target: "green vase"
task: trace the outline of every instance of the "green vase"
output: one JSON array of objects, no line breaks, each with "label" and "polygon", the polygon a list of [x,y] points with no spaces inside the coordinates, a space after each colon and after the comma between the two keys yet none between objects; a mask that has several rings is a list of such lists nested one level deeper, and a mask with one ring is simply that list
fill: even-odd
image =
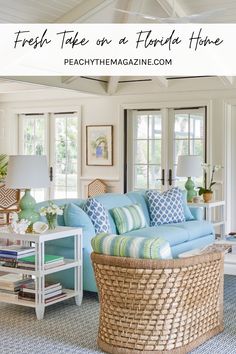
[{"label": "green vase", "polygon": [[197,192],[194,190],[195,186],[194,182],[192,181],[191,177],[188,177],[188,179],[185,185],[185,187],[187,191],[187,200],[188,202],[192,202],[193,198],[193,197],[197,195]]},{"label": "green vase", "polygon": [[31,225],[40,219],[40,215],[39,213],[35,211],[35,207],[36,203],[35,199],[31,196],[30,191],[30,189],[26,189],[25,192],[24,196],[21,198],[19,206],[20,206],[20,210],[21,210],[18,215],[19,215],[19,219],[25,219],[31,222]]},{"label": "green vase", "polygon": [[57,215],[55,214],[48,214],[50,213],[46,214],[46,217],[49,229],[52,230],[54,230],[56,228],[57,224]]}]

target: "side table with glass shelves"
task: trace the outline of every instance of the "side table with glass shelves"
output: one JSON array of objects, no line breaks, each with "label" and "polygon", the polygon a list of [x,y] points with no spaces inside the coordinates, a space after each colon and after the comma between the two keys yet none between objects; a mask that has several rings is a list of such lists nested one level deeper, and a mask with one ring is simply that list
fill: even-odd
[{"label": "side table with glass shelves", "polygon": [[[83,282],[82,275],[82,229],[80,228],[64,227],[60,226],[53,230],[49,230],[43,234],[34,234],[28,233],[23,235],[9,232],[5,227],[0,230],[0,244],[3,244],[3,240],[10,240],[10,242],[14,242],[23,246],[30,246],[34,243],[35,251],[35,269],[31,270],[14,267],[4,266],[0,263],[0,272],[20,274],[24,277],[32,277],[35,281],[35,301],[30,301],[19,299],[7,299],[0,294],[0,301],[31,307],[35,308],[36,315],[38,320],[43,319],[45,310],[46,307],[61,301],[74,297],[77,305],[81,305],[83,294],[83,290],[82,286]],[[47,269],[44,268],[45,246],[45,242],[66,238],[69,237],[73,237],[74,241],[74,259],[68,259],[64,258],[64,264]],[[54,300],[49,303],[45,303],[45,279],[47,275],[73,268],[74,270],[74,289],[62,289],[66,296]]]}]

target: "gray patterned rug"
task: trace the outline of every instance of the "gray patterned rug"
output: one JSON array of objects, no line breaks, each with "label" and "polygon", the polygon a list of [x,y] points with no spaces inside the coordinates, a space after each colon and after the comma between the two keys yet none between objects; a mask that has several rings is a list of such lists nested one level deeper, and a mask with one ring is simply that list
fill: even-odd
[{"label": "gray patterned rug", "polygon": [[[29,308],[1,303],[0,306],[0,354],[23,354],[34,353],[32,354],[81,353],[95,354],[101,352],[96,345],[96,340],[98,324],[99,308],[97,296],[95,294],[85,293],[83,303],[81,307],[75,306],[74,301],[70,300],[62,302],[53,306],[49,306],[46,310],[45,317],[43,321],[37,321],[35,315],[34,310]],[[221,334],[208,341],[197,349],[192,352],[192,354],[236,354],[236,277],[232,276],[225,276],[225,331]]]}]

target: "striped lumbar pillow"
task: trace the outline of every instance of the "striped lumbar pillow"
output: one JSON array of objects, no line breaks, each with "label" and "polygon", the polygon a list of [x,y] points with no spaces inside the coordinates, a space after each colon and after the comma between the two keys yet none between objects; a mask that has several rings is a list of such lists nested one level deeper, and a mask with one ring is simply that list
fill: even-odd
[{"label": "striped lumbar pillow", "polygon": [[139,237],[114,235],[114,234],[101,233],[92,238],[91,242],[94,252],[114,256],[129,257],[133,258],[154,259],[171,259],[172,257],[171,249],[169,243],[164,239],[158,237],[156,238]]},{"label": "striped lumbar pillow", "polygon": [[127,206],[114,208],[112,210],[112,214],[119,234],[121,234],[134,230],[140,229],[146,227],[147,225],[146,221],[145,216],[141,207],[139,204],[135,204]]}]

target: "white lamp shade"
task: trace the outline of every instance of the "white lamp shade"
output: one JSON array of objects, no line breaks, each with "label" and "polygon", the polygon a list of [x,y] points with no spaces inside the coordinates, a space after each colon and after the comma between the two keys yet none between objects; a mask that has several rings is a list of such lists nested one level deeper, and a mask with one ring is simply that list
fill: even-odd
[{"label": "white lamp shade", "polygon": [[178,158],[178,162],[176,175],[179,177],[198,177],[202,175],[202,170],[203,172],[202,165],[202,161],[200,156],[194,155],[180,155]]},{"label": "white lamp shade", "polygon": [[47,163],[46,156],[30,155],[17,155],[9,157],[6,181],[6,186],[9,188],[18,189],[22,189],[41,188],[49,186],[49,173]]}]

